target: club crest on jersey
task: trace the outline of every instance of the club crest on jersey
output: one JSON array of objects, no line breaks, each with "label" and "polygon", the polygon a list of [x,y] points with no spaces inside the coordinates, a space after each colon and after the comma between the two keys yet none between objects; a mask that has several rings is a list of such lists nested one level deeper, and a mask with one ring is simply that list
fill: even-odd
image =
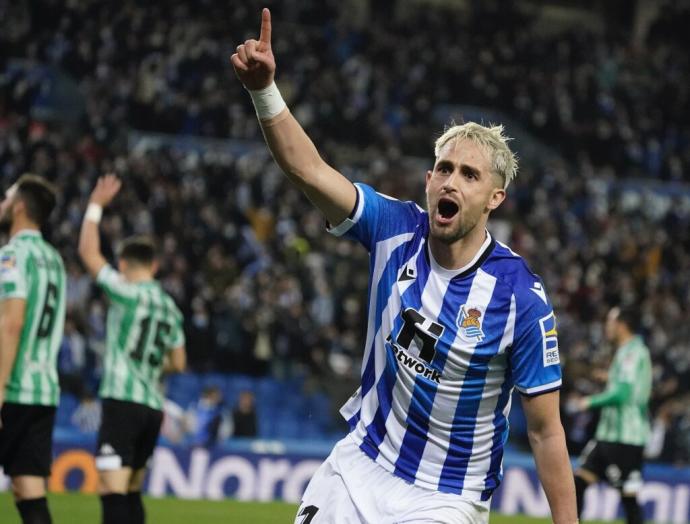
[{"label": "club crest on jersey", "polygon": [[485,336],[481,325],[483,312],[477,307],[470,307],[466,304],[461,307],[458,315],[457,324],[459,328],[461,336],[462,336],[475,342],[479,342],[483,340]]}]

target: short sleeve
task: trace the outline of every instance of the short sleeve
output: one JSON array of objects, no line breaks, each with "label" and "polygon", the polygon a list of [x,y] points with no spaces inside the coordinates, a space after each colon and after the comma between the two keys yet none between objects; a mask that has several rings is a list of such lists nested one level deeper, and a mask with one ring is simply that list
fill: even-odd
[{"label": "short sleeve", "polygon": [[357,198],[355,206],[349,217],[339,224],[327,230],[335,236],[345,236],[358,241],[371,251],[373,246],[379,241],[414,230],[423,211],[414,202],[404,202],[376,192],[372,187],[356,182]]},{"label": "short sleeve", "polygon": [[511,370],[516,388],[522,393],[531,396],[559,389],[562,383],[556,319],[552,307],[547,298],[542,284],[537,279],[531,287],[515,292],[516,314],[515,338],[510,355]]},{"label": "short sleeve", "polygon": [[111,300],[122,303],[128,303],[137,300],[137,291],[135,286],[125,281],[124,277],[110,265],[106,264],[99,272],[96,279],[98,286],[102,288]]},{"label": "short sleeve", "polygon": [[0,251],[0,300],[15,298],[25,299],[27,296],[27,285],[26,276],[24,272],[17,253],[15,249],[6,247]]}]

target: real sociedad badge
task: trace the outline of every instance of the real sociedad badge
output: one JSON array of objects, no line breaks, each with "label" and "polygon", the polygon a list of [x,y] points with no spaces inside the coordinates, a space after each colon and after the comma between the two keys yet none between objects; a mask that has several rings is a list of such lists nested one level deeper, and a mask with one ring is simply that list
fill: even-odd
[{"label": "real sociedad badge", "polygon": [[468,307],[466,304],[461,307],[458,315],[457,324],[460,330],[460,333],[463,338],[468,339],[475,342],[479,342],[483,340],[484,336],[481,326],[481,321],[482,313],[480,309],[476,307]]}]

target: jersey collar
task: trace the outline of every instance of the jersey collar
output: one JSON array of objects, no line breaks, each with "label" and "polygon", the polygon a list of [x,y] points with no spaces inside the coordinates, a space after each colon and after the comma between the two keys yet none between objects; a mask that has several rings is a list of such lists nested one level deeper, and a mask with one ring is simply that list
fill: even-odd
[{"label": "jersey collar", "polygon": [[642,342],[642,340],[641,336],[636,334],[627,342],[621,346],[620,345],[620,350],[627,350],[627,349],[636,345],[641,342]]},{"label": "jersey collar", "polygon": [[152,280],[145,280],[134,282],[130,282],[133,284],[139,286],[147,286],[145,287],[157,286],[159,285],[159,281],[155,279],[150,279]]},{"label": "jersey collar", "polygon": [[429,248],[427,242],[426,251],[427,257],[432,271],[442,277],[449,279],[463,277],[472,273],[481,266],[491,253],[495,245],[495,241],[487,229],[486,232],[486,239],[471,261],[462,268],[450,270],[443,267],[435,260]]},{"label": "jersey collar", "polygon": [[25,237],[42,237],[42,233],[38,230],[30,229],[22,229],[17,232],[12,236],[11,240],[16,238]]}]

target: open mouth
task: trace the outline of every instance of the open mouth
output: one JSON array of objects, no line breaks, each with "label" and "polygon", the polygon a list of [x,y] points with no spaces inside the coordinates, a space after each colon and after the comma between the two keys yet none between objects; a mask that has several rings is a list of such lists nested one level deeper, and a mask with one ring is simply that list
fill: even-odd
[{"label": "open mouth", "polygon": [[445,198],[441,198],[438,203],[438,212],[441,218],[445,220],[449,220],[453,218],[457,214],[459,210],[459,206],[453,201]]}]

